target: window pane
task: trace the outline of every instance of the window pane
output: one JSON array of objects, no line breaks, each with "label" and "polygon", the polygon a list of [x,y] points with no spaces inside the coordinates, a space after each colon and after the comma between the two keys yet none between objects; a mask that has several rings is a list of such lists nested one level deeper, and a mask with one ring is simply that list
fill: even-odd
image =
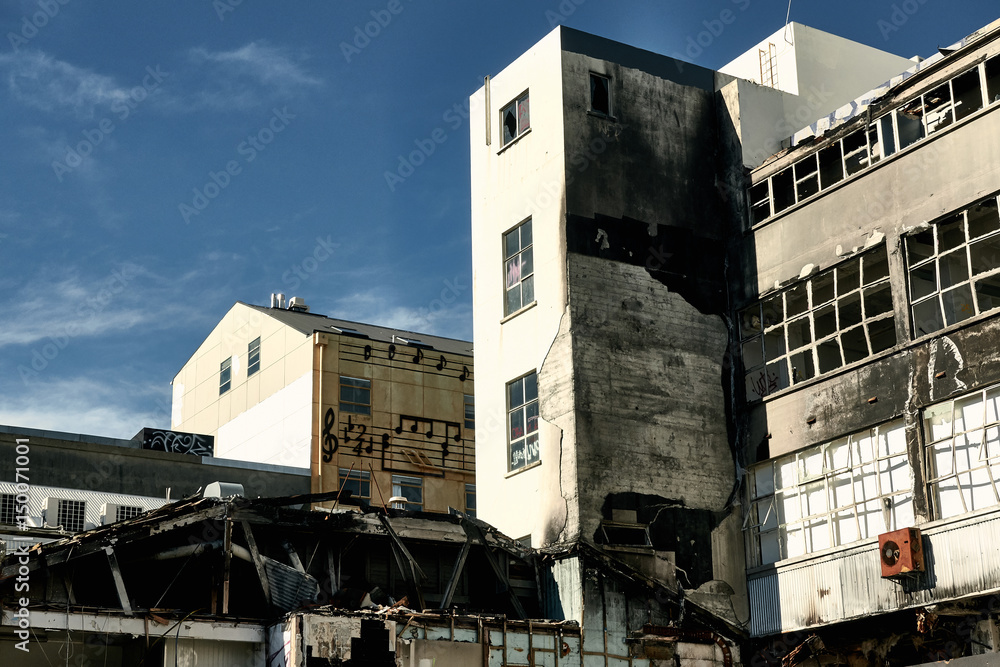
[{"label": "window pane", "polygon": [[529,219],[518,228],[520,232],[520,248],[522,249],[526,248],[532,244],[532,221]]},{"label": "window pane", "polygon": [[836,269],[837,279],[837,295],[841,296],[859,287],[860,271],[859,261],[854,261],[850,261],[841,266]]},{"label": "window pane", "polygon": [[763,355],[761,338],[755,338],[742,344],[742,355],[745,369],[751,369],[763,364],[764,359]]},{"label": "window pane", "polygon": [[937,298],[932,298],[912,306],[914,330],[917,336],[923,335],[937,331],[943,328],[944,324]]},{"label": "window pane", "polygon": [[1000,235],[995,235],[973,242],[969,247],[971,267],[973,275],[978,275],[1000,267]]},{"label": "window pane", "polygon": [[938,253],[943,253],[957,247],[965,242],[964,221],[964,214],[960,213],[939,222],[936,226],[937,227],[938,247]]},{"label": "window pane", "polygon": [[767,219],[770,215],[770,197],[769,182],[766,180],[750,188],[749,192],[751,211],[751,221],[753,225]]},{"label": "window pane", "polygon": [[517,104],[518,124],[518,133],[520,134],[530,128],[529,107],[529,100],[527,95],[519,100]]},{"label": "window pane", "polygon": [[968,264],[964,248],[961,248],[939,258],[938,262],[939,266],[940,284],[940,289],[945,289],[968,280]]},{"label": "window pane", "polygon": [[925,110],[926,131],[929,135],[951,124],[953,120],[951,95],[950,86],[947,82],[932,91],[923,95]]},{"label": "window pane", "polygon": [[839,325],[841,330],[851,327],[862,322],[862,317],[861,294],[856,292],[842,298],[838,301]]},{"label": "window pane", "polygon": [[812,338],[809,318],[805,317],[788,323],[787,327],[788,349],[793,350],[803,346],[812,342]]},{"label": "window pane", "polygon": [[998,216],[997,200],[994,196],[984,201],[971,206],[967,212],[969,232],[970,239],[985,235],[995,231],[1000,230],[1000,216]]},{"label": "window pane", "polygon": [[529,403],[525,408],[526,418],[526,433],[532,433],[538,430],[538,420],[539,406],[537,401]]},{"label": "window pane", "polygon": [[872,288],[866,288],[864,291],[864,312],[866,318],[871,318],[884,313],[892,311],[892,304],[891,289],[889,283],[884,283]]},{"label": "window pane", "polygon": [[611,115],[609,89],[609,80],[602,76],[591,74],[590,79],[591,103],[591,110],[606,115]]},{"label": "window pane", "polygon": [[764,339],[765,357],[768,360],[773,360],[785,353],[784,337],[780,329],[778,329],[765,334],[763,338]]},{"label": "window pane", "polygon": [[946,438],[950,438],[953,432],[953,417],[952,419],[953,406],[951,402],[938,405],[927,408],[924,412],[924,429],[927,436],[931,442],[937,441]]},{"label": "window pane", "polygon": [[978,280],[975,284],[976,296],[980,313],[991,310],[1000,306],[1000,274]]},{"label": "window pane", "polygon": [[837,143],[820,150],[818,154],[820,172],[821,188],[825,189],[831,185],[843,179],[844,173],[841,152],[841,145],[838,141]]},{"label": "window pane", "polygon": [[533,287],[533,276],[529,276],[523,280],[521,285],[522,289],[522,306],[532,303],[535,299]]},{"label": "window pane", "polygon": [[505,305],[506,309],[506,315],[508,315],[515,312],[521,308],[521,285],[516,285],[508,290],[507,289]]},{"label": "window pane", "polygon": [[877,353],[895,346],[896,342],[896,337],[894,319],[888,318],[871,323],[867,325],[873,354]]},{"label": "window pane", "polygon": [[911,300],[917,300],[934,293],[937,289],[936,264],[931,262],[910,270],[910,296]]},{"label": "window pane", "polygon": [[995,56],[985,62],[985,71],[987,91],[987,103],[990,104],[1000,100],[1000,56]]},{"label": "window pane", "polygon": [[520,250],[519,233],[520,228],[507,232],[504,236],[505,258],[509,258],[515,255]]},{"label": "window pane", "polygon": [[812,299],[812,305],[814,308],[834,298],[834,271],[827,271],[811,279]]},{"label": "window pane", "polygon": [[783,313],[782,296],[780,293],[767,298],[762,303],[762,309],[763,323],[766,328],[782,322],[784,318]]},{"label": "window pane", "polygon": [[863,281],[866,286],[889,275],[888,266],[888,262],[885,247],[883,246],[878,249],[864,255],[862,259],[863,263]]},{"label": "window pane", "polygon": [[792,366],[792,379],[793,383],[801,382],[812,378],[815,374],[812,352],[811,350],[806,350],[790,357],[790,361]]},{"label": "window pane", "polygon": [[792,168],[790,167],[772,176],[771,183],[773,196],[775,213],[779,212],[795,204],[794,184]]},{"label": "window pane", "polygon": [[521,276],[527,277],[533,273],[533,266],[532,249],[529,248],[521,252],[520,256],[521,260]]},{"label": "window pane", "polygon": [[509,399],[509,406],[511,409],[524,404],[524,379],[522,378],[513,382],[508,385]]},{"label": "window pane", "polygon": [[818,309],[814,315],[814,321],[815,331],[817,339],[821,339],[837,331],[835,304],[829,304]]},{"label": "window pane", "polygon": [[741,311],[740,316],[741,337],[745,339],[761,332],[762,326],[759,303],[752,306]]},{"label": "window pane", "polygon": [[521,281],[521,255],[518,255],[506,261],[506,288],[509,289]]},{"label": "window pane", "polygon": [[975,313],[972,298],[971,287],[968,283],[952,290],[942,293],[941,297],[946,321],[948,325],[956,323],[972,317]]},{"label": "window pane", "polygon": [[955,101],[955,115],[956,121],[965,118],[983,107],[983,99],[978,68],[978,66],[952,80],[952,84]]},{"label": "window pane", "polygon": [[808,310],[808,299],[806,283],[801,283],[785,293],[785,313],[786,317],[790,318],[805,312]]},{"label": "window pane", "polygon": [[844,155],[847,174],[850,175],[857,173],[868,166],[868,147],[865,129],[861,129],[854,132],[843,140]]},{"label": "window pane", "polygon": [[843,332],[840,337],[842,345],[845,363],[849,364],[867,357],[869,353],[863,327],[857,327],[849,331]]},{"label": "window pane", "polygon": [[517,134],[517,121],[515,111],[515,105],[511,104],[502,111],[501,116],[501,121],[503,135],[502,144],[509,143]]},{"label": "window pane", "polygon": [[922,109],[919,98],[903,109],[896,112],[896,120],[898,132],[898,145],[900,150],[918,141],[924,137],[924,130],[922,120]]},{"label": "window pane", "polygon": [[796,186],[797,198],[800,201],[818,192],[819,190],[816,156],[812,155],[800,161],[794,165],[794,172],[796,180]]},{"label": "window pane", "polygon": [[933,229],[927,229],[918,233],[906,236],[907,259],[910,267],[934,255],[934,234]]},{"label": "window pane", "polygon": [[537,373],[532,373],[524,378],[523,377],[524,387],[525,402],[529,402],[538,399],[537,378]]},{"label": "window pane", "polygon": [[526,460],[526,464],[529,465],[540,460],[540,451],[537,434],[533,434],[528,436],[525,441],[524,449]]},{"label": "window pane", "polygon": [[836,339],[832,339],[817,346],[817,350],[819,370],[821,374],[834,370],[842,365],[841,355],[839,343]]},{"label": "window pane", "polygon": [[516,439],[523,438],[525,434],[524,411],[523,409],[516,409],[510,413],[510,437],[512,441]]}]

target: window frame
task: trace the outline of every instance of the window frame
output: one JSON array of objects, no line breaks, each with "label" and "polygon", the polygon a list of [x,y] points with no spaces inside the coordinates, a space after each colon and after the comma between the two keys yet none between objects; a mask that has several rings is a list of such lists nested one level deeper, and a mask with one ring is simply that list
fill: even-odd
[{"label": "window frame", "polygon": [[475,431],[475,404],[474,395],[467,394],[463,394],[464,420],[464,428]]},{"label": "window frame", "polygon": [[[397,474],[392,474],[391,481],[392,497],[403,497],[407,499],[402,509],[410,511],[424,511],[423,482],[423,478],[418,476]],[[404,493],[404,489],[416,489],[418,498],[412,499]]]},{"label": "window frame", "polygon": [[[477,518],[476,483],[465,483],[465,514],[473,518]],[[471,505],[470,502],[470,497],[471,499]]]},{"label": "window frame", "polygon": [[259,336],[248,344],[248,365],[247,372],[248,378],[260,370],[260,351],[261,337]]},{"label": "window frame", "polygon": [[[848,546],[898,528],[913,525],[915,518],[912,467],[907,447],[905,420],[898,418],[750,466],[746,488],[746,505],[743,528],[747,537],[748,565],[754,567]],[[793,554],[789,534],[801,530],[801,540]],[[825,529],[826,541],[817,546],[814,532]],[[782,484],[781,475],[793,473],[793,480]],[[845,534],[845,528],[854,528],[854,534]],[[764,539],[769,548],[765,555]]]},{"label": "window frame", "polygon": [[[510,318],[536,304],[534,277],[535,279],[533,252],[533,233],[532,218],[528,217],[502,234],[501,240],[502,258],[503,310],[504,319]],[[512,253],[508,255],[508,238],[516,233],[518,249]],[[518,307],[511,309],[510,295],[516,289],[518,293]],[[517,261],[517,279],[513,284],[511,274],[515,257]],[[525,287],[526,283],[531,291],[531,301],[525,301]],[[530,265],[530,272],[525,275],[524,270],[525,264]],[[527,245],[524,244],[525,228],[529,238]]]},{"label": "window frame", "polygon": [[[984,269],[974,258],[974,253],[992,247],[996,253],[989,256],[995,259],[1000,258],[1000,205],[996,195],[992,195],[939,218],[925,228],[903,235],[904,255],[907,291],[907,307],[913,340],[933,334],[996,309],[1000,306],[1000,259]],[[982,225],[986,218],[981,211],[975,218],[970,214],[978,208],[983,210],[992,209],[991,220],[993,229],[973,237],[972,224]],[[942,248],[942,237],[950,231],[954,233],[956,222],[963,238],[958,243]],[[928,245],[922,241],[929,232],[933,246],[927,257],[916,257],[918,247]],[[969,298],[956,309],[953,299]],[[985,290],[992,287],[999,293],[995,296],[988,295]],[[960,279],[952,279],[956,268],[960,271]],[[928,271],[933,274],[933,281],[927,280]],[[996,301],[996,305],[986,304],[987,299]],[[947,272],[949,284],[943,284]]]},{"label": "window frame", "polygon": [[[934,520],[953,518],[1000,505],[1000,414],[1000,384],[995,384],[925,407],[921,414],[921,424],[924,436],[923,449],[926,471],[925,487]],[[953,512],[945,511],[945,503],[942,497],[942,482],[953,482],[945,491],[956,492],[961,502],[961,511]],[[931,421],[948,414],[950,425],[946,435],[936,436]],[[984,504],[977,496],[977,486],[985,486],[982,471],[989,479],[992,495]],[[962,420],[957,417],[959,408],[974,407],[981,404],[980,421],[969,427],[968,416],[975,416],[973,412],[962,410]],[[956,442],[961,439],[967,443],[966,451],[959,455]],[[950,463],[949,471],[941,475],[940,466],[942,458]],[[958,470],[962,459],[966,459],[966,468]],[[983,436],[978,444],[972,441],[977,434]],[[957,428],[960,420],[962,425],[961,432]],[[991,402],[994,410],[990,415]],[[942,448],[948,442],[947,450]]]},{"label": "window frame", "polygon": [[[887,248],[883,243],[771,294],[737,311],[746,401],[752,402],[870,358],[894,347],[900,343],[896,334],[896,305],[892,297]],[[863,343],[864,350],[856,349]]]},{"label": "window frame", "polygon": [[232,357],[228,357],[220,363],[219,386],[219,395],[221,396],[230,390],[232,385]]},{"label": "window frame", "polygon": [[[530,107],[529,90],[525,90],[511,101],[500,108],[500,122],[499,127],[501,148],[505,147],[513,143],[530,130]],[[507,127],[504,119],[509,109],[513,112],[516,125],[515,132],[512,136],[508,136]],[[522,105],[525,112],[522,119]]]},{"label": "window frame", "polygon": [[[372,411],[371,392],[371,380],[364,378],[357,378],[350,376],[341,375],[339,378],[339,407],[340,411],[363,416],[370,416]],[[351,393],[358,391],[363,391],[367,392],[367,402],[362,402],[351,397],[345,399],[345,389],[351,390]],[[365,384],[351,384],[351,382],[363,383]]]},{"label": "window frame", "polygon": [[[540,451],[540,409],[537,370],[533,370],[506,383],[505,388],[506,407],[507,461],[508,474],[514,474],[541,464]],[[521,392],[522,402],[512,406],[511,401],[512,386],[522,382]],[[534,398],[528,399],[525,387],[527,378],[533,378],[535,390]],[[520,413],[523,434],[516,435],[514,423],[516,413]],[[529,414],[531,406],[534,406],[535,428],[529,431],[531,418]],[[524,452],[523,457],[516,457],[524,463],[515,465],[515,452],[520,448]],[[534,450],[534,457],[530,454]]]},{"label": "window frame", "polygon": [[[590,102],[589,113],[606,118],[614,118],[614,102],[611,85],[612,81],[610,76],[596,72],[590,71],[588,79],[589,84]],[[595,84],[595,79],[603,80],[605,83],[607,106],[607,110],[596,109],[594,102]]]},{"label": "window frame", "polygon": [[[367,501],[371,500],[371,473],[368,471],[338,467],[338,488],[340,492],[349,488],[352,488],[352,498],[356,498]],[[353,483],[357,483],[358,493],[353,492]],[[366,490],[366,493],[361,493]]]}]

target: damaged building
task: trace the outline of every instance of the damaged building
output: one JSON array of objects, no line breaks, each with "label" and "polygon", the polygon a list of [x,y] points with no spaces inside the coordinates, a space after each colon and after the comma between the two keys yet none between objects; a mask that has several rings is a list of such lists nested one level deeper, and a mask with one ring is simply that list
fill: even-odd
[{"label": "damaged building", "polygon": [[188,497],[137,517],[46,544],[21,548],[4,559],[0,587],[5,604],[0,635],[0,662],[28,667],[71,660],[74,665],[254,665],[308,667],[323,665],[435,665],[439,667],[622,664],[651,667],[684,658],[728,665],[738,664],[737,632],[653,580],[582,544],[572,554],[559,550],[536,552],[467,516],[375,509],[354,498],[331,509],[308,509],[335,499],[328,494],[265,499]]},{"label": "damaged building", "polygon": [[1000,21],[925,59],[900,58],[793,23],[717,72],[560,27],[486,82],[471,101],[485,116],[470,126],[478,430],[477,478],[482,518],[525,543],[544,548],[585,544],[632,566],[746,633],[746,664],[995,664],[1000,606],[1000,336],[1000,140]]}]

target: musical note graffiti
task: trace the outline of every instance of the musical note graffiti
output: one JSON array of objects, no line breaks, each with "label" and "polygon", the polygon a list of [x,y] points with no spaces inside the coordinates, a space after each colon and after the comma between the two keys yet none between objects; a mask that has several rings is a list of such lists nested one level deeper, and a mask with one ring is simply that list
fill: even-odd
[{"label": "musical note graffiti", "polygon": [[142,431],[142,448],[145,449],[207,457],[214,456],[214,436],[155,429],[145,428]]}]

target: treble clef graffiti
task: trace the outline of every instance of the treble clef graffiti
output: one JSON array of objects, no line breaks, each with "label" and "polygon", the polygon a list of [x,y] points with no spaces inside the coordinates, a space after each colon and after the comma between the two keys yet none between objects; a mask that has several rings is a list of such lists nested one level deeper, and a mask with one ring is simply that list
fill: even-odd
[{"label": "treble clef graffiti", "polygon": [[322,461],[325,463],[330,463],[339,446],[339,441],[334,431],[336,425],[334,412],[332,408],[328,408],[324,416],[324,423],[322,435],[323,440],[322,447]]}]

